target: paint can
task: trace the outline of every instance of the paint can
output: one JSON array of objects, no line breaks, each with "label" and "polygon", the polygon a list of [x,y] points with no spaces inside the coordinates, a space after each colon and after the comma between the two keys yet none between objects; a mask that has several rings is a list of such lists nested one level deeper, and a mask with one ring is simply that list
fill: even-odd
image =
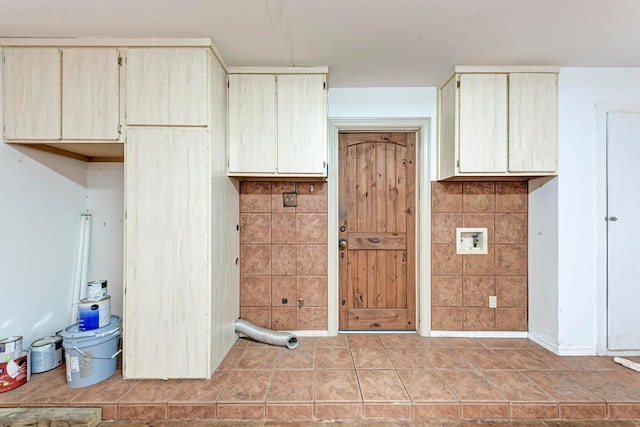
[{"label": "paint can", "polygon": [[108,296],[107,285],[107,280],[95,280],[97,281],[92,281],[87,284],[87,288],[86,299],[90,301],[98,301],[102,300]]},{"label": "paint can", "polygon": [[21,355],[22,351],[22,336],[13,336],[6,338],[0,339],[0,361],[8,361],[15,358],[17,356]]},{"label": "paint can", "polygon": [[16,388],[24,384],[30,380],[30,360],[29,356],[30,352],[27,350],[19,351],[19,357],[12,357],[9,359],[0,361],[0,392],[5,392]]},{"label": "paint can", "polygon": [[84,331],[102,328],[108,325],[110,321],[110,297],[109,296],[99,301],[91,301],[84,299],[80,301],[78,309],[78,324],[79,330]]},{"label": "paint can", "polygon": [[61,365],[63,360],[62,339],[63,338],[56,335],[42,338],[35,341],[31,344],[31,373],[40,373],[48,371]]}]

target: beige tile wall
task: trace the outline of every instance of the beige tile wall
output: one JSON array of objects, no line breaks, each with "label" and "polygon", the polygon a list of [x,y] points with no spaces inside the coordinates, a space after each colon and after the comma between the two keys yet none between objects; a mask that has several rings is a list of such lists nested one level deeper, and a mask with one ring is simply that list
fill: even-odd
[{"label": "beige tile wall", "polygon": [[[432,330],[471,331],[527,331],[527,325],[527,182],[432,182]],[[455,249],[456,227],[488,227],[488,255],[457,255]],[[498,305],[496,309],[487,307],[489,295],[497,295]]]},{"label": "beige tile wall", "polygon": [[[261,326],[277,330],[327,330],[327,192],[326,183],[308,182],[240,182],[240,231],[241,317]],[[297,192],[297,207],[283,207],[283,192]],[[305,302],[301,305],[297,302],[300,297]]]}]

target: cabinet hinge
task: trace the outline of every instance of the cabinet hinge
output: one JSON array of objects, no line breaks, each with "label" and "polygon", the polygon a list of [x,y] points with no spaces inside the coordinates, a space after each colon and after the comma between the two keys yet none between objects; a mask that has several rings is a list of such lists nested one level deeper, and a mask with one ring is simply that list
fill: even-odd
[{"label": "cabinet hinge", "polygon": [[122,134],[122,126],[120,123],[117,128],[117,132],[119,136],[120,135]]},{"label": "cabinet hinge", "polygon": [[227,87],[230,88],[230,83],[228,80],[227,85]]},{"label": "cabinet hinge", "polygon": [[118,56],[118,65],[121,66],[123,65],[123,60],[122,56]]},{"label": "cabinet hinge", "polygon": [[457,84],[457,88],[460,88],[460,82],[458,79]]},{"label": "cabinet hinge", "polygon": [[459,158],[456,162],[456,166],[459,167],[460,167],[460,162]]},{"label": "cabinet hinge", "polygon": [[326,82],[323,82],[323,89],[326,89]]}]

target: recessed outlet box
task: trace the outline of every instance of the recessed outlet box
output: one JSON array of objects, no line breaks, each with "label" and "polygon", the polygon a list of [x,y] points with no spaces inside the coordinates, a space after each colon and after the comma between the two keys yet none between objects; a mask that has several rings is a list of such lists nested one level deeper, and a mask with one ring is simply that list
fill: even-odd
[{"label": "recessed outlet box", "polygon": [[489,296],[489,308],[497,308],[497,296]]},{"label": "recessed outlet box", "polygon": [[487,237],[487,228],[456,228],[456,254],[488,254]]},{"label": "recessed outlet box", "polygon": [[283,193],[283,207],[296,207],[297,205],[297,193],[295,192],[289,192],[287,193]]}]

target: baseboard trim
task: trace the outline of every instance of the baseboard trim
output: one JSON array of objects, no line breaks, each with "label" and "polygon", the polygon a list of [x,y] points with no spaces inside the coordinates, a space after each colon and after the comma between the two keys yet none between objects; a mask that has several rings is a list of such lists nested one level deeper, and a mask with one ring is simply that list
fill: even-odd
[{"label": "baseboard trim", "polygon": [[540,337],[530,334],[529,335],[529,339],[530,339],[541,346],[557,355],[562,356],[597,356],[597,351],[595,347],[569,347],[552,344]]},{"label": "baseboard trim", "polygon": [[524,331],[431,331],[430,337],[440,337],[463,338],[528,338],[528,332]]},{"label": "baseboard trim", "polygon": [[328,337],[329,335],[328,331],[326,330],[299,330],[295,331],[292,331],[293,334],[300,337]]}]

